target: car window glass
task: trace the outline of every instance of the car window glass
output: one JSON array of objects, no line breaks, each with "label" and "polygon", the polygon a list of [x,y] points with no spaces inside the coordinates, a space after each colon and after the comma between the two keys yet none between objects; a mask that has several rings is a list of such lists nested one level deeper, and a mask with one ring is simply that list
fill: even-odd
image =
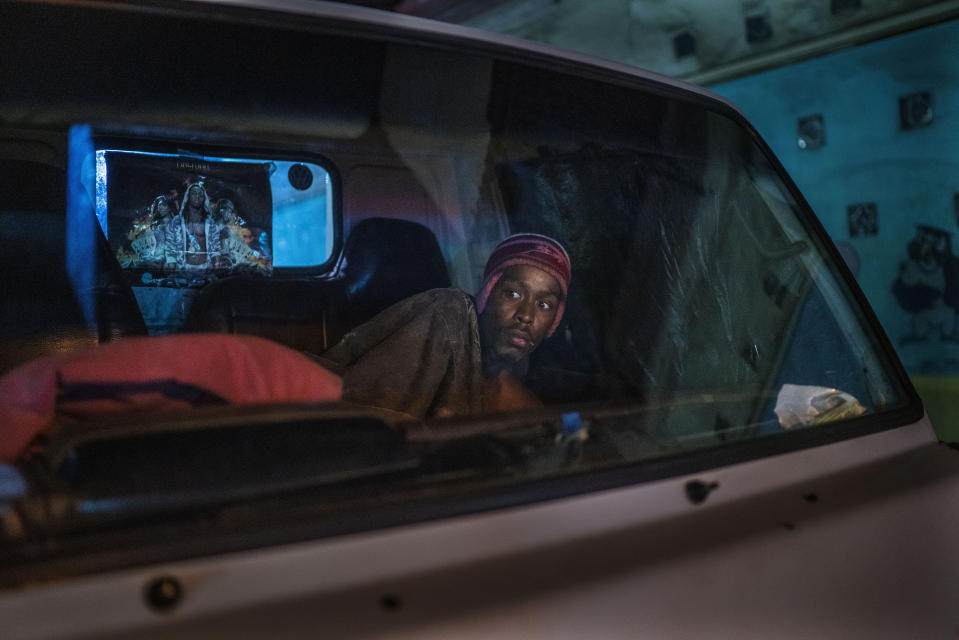
[{"label": "car window glass", "polygon": [[[378,507],[446,499],[429,517],[462,509],[479,493],[504,505],[525,499],[501,487],[565,484],[567,493],[698,469],[816,445],[917,421],[922,409],[890,346],[811,210],[746,120],[720,100],[625,70],[567,60],[561,66],[507,48],[448,47],[322,25],[274,26],[217,17],[56,7],[45,7],[65,25],[92,31],[86,41],[101,42],[114,32],[137,34],[108,48],[89,47],[81,62],[55,54],[35,60],[42,74],[6,75],[0,115],[32,113],[28,105],[45,104],[36,121],[67,134],[87,126],[93,146],[83,152],[72,136],[65,154],[68,218],[56,243],[24,211],[3,217],[23,240],[2,256],[13,275],[40,269],[30,254],[43,255],[48,273],[64,273],[77,304],[62,306],[85,323],[85,343],[51,327],[42,335],[8,332],[22,362],[34,345],[98,346],[76,356],[84,366],[11,389],[42,389],[50,421],[24,442],[55,441],[56,458],[43,460],[78,505],[42,531],[68,531],[75,522],[91,527],[154,509],[182,512],[229,503],[242,523],[247,503],[314,490],[298,507],[324,521],[342,510],[379,514]],[[153,98],[137,88],[170,85],[170,64],[128,65],[143,57],[200,60],[230,91],[210,91],[210,76],[187,74],[188,87]],[[307,371],[321,366],[343,383],[332,396],[298,395],[297,376],[276,376],[279,350]],[[210,337],[270,342],[258,355],[220,363]],[[519,233],[542,255],[487,268],[492,254]],[[150,335],[117,357],[131,366],[96,367],[117,337]],[[31,327],[36,319],[11,303],[4,322]],[[550,292],[556,305],[530,305],[530,291]],[[74,151],[87,169],[76,192]],[[99,26],[97,10],[113,16],[109,33]],[[280,529],[287,512],[275,509],[269,526]],[[54,89],[75,75],[68,100]],[[138,494],[142,473],[151,478],[150,496]],[[231,467],[231,461],[256,459],[262,466]],[[256,455],[276,437],[275,456]],[[265,396],[289,402],[250,407]],[[24,26],[38,17],[18,7]],[[499,276],[517,285],[496,288]]]}]

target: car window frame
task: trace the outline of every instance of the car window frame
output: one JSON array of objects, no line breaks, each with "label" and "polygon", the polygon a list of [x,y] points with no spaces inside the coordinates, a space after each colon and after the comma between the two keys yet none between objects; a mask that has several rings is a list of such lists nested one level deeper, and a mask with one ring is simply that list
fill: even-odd
[{"label": "car window frame", "polygon": [[[704,109],[726,116],[747,132],[797,204],[797,220],[818,243],[817,250],[829,258],[832,271],[844,283],[851,301],[871,332],[905,395],[905,405],[874,415],[783,433],[774,437],[731,443],[697,451],[684,451],[660,460],[636,462],[616,468],[590,471],[587,483],[581,474],[542,479],[529,479],[511,487],[507,506],[496,487],[479,487],[469,495],[456,494],[430,497],[403,508],[386,508],[381,511],[336,515],[326,520],[319,505],[305,522],[268,523],[253,536],[244,531],[217,530],[199,539],[164,547],[162,542],[118,561],[114,566],[129,566],[148,561],[223,553],[227,549],[238,550],[407,524],[523,505],[690,474],[733,464],[838,442],[915,423],[923,416],[922,404],[886,335],[852,275],[803,196],[769,148],[746,118],[726,101],[670,79],[659,85],[652,74],[569,54],[547,55],[545,47],[522,46],[505,38],[483,38],[470,30],[451,29],[449,34],[416,29],[420,22],[360,23],[305,11],[300,14],[279,14],[246,7],[231,11],[214,4],[194,7],[177,7],[170,12],[203,17],[214,24],[219,20],[261,25],[265,15],[273,21],[265,29],[276,34],[286,29],[304,29],[316,34],[331,32],[344,36],[488,56],[493,60],[557,71],[700,105]],[[296,148],[272,144],[257,146],[254,141],[270,136],[261,124],[245,137],[196,133],[200,142],[190,145],[192,149],[217,148],[211,155],[251,158],[265,150]],[[338,172],[331,171],[335,231],[331,264],[342,251],[342,192]],[[281,275],[315,275],[312,268],[305,273],[294,268],[277,268]],[[118,6],[120,10],[167,12],[156,4],[142,8]],[[167,143],[193,134],[179,130],[170,137],[156,136]],[[89,570],[91,560],[75,561]],[[119,128],[130,135],[133,125]],[[235,142],[220,146],[225,138]],[[315,155],[303,156],[315,163]]]}]

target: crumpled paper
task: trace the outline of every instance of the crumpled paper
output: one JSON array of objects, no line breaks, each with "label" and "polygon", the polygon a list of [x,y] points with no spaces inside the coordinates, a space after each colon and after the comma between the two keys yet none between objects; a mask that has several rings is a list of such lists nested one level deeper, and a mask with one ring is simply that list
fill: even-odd
[{"label": "crumpled paper", "polygon": [[845,392],[836,389],[816,386],[784,384],[777,397],[776,405],[774,410],[783,429],[789,429],[797,425],[801,426],[819,424],[856,417],[867,411],[856,398]]}]

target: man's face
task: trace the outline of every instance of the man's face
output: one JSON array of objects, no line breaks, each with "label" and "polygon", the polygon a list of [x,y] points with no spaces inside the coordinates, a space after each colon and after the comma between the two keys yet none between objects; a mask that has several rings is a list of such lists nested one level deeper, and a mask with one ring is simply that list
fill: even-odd
[{"label": "man's face", "polygon": [[189,202],[191,206],[195,208],[199,208],[203,203],[204,199],[203,194],[201,189],[197,187],[191,187],[189,195]]},{"label": "man's face", "polygon": [[223,220],[229,223],[233,222],[235,217],[234,214],[235,213],[233,207],[229,205],[223,205],[220,209],[220,214]]},{"label": "man's face", "polygon": [[253,235],[251,230],[243,228],[241,232],[242,239],[247,246],[251,245],[253,241]]},{"label": "man's face", "polygon": [[507,366],[525,358],[542,342],[553,323],[562,297],[561,287],[555,278],[542,270],[526,265],[514,265],[507,269],[494,287],[479,320],[484,352],[485,365],[494,366],[497,362]]}]

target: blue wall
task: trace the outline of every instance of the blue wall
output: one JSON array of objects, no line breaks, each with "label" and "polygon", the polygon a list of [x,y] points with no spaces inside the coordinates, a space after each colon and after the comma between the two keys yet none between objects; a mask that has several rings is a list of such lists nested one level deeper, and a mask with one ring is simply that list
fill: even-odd
[{"label": "blue wall", "polygon": [[[926,308],[929,296],[915,294],[905,307],[891,291],[904,268],[904,283],[935,288],[959,286],[959,270],[947,266],[938,273],[926,263],[911,260],[906,247],[917,236],[918,224],[935,228],[924,237],[946,239],[956,246],[959,181],[959,22],[953,22],[836,53],[810,61],[710,87],[739,106],[751,120],[790,173],[837,244],[848,243],[859,257],[858,280],[911,374],[959,374],[959,334],[953,334],[956,315],[950,292]],[[930,125],[903,131],[900,124],[899,97],[918,92],[931,93],[934,117]],[[798,142],[798,119],[815,114],[824,115],[826,145],[817,150],[801,150]],[[875,203],[878,222],[877,235],[852,234],[846,207],[860,203]]]}]

